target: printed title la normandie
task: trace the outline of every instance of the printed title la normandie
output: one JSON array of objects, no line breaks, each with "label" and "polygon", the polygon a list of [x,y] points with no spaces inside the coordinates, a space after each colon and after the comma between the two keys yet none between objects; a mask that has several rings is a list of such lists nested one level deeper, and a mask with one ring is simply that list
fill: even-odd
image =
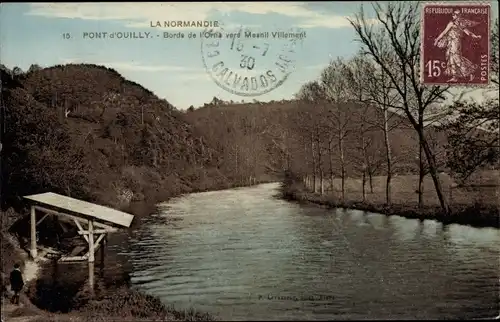
[{"label": "printed title la normandie", "polygon": [[215,28],[219,27],[219,22],[217,21],[206,21],[202,20],[194,21],[182,21],[178,20],[180,21],[150,21],[150,27],[157,27],[170,28],[183,27],[181,28],[190,27],[199,27],[210,28],[215,27]]}]

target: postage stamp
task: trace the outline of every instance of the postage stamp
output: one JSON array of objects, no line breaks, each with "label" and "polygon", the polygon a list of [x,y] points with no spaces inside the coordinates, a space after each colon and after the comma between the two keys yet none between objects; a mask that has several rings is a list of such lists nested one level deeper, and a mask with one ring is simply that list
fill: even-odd
[{"label": "postage stamp", "polygon": [[208,74],[218,86],[231,93],[241,96],[254,97],[269,93],[283,84],[295,68],[297,54],[305,37],[305,31],[293,29],[285,31],[256,31],[242,26],[232,29],[220,24],[218,28],[205,29],[201,36],[201,48],[203,64]]},{"label": "postage stamp", "polygon": [[473,86],[487,86],[490,82],[490,43],[491,5],[486,3],[460,3],[456,4],[444,3],[423,3],[421,13],[421,83],[428,85]]}]

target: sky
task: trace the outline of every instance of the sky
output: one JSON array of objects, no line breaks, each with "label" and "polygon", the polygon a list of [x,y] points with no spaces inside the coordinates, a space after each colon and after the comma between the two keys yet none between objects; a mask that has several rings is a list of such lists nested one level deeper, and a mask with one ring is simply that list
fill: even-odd
[{"label": "sky", "polygon": [[[253,2],[233,3],[229,2],[143,3],[2,3],[0,14],[0,62],[10,68],[17,66],[26,71],[32,63],[45,67],[69,63],[91,63],[113,68],[126,78],[138,83],[180,109],[185,109],[192,105],[196,107],[212,100],[214,96],[227,101],[266,101],[292,98],[304,83],[318,78],[323,68],[335,57],[351,57],[359,50],[359,43],[355,41],[355,33],[347,18],[357,13],[362,2]],[[222,39],[200,37],[201,32],[206,31],[205,27],[164,27],[164,21],[217,21],[221,26],[213,30],[224,34]],[[241,27],[253,33],[270,32],[269,38],[234,39],[223,37],[228,33],[237,33]],[[278,31],[303,33],[304,37],[293,43],[293,51],[290,39],[275,39],[271,34]],[[235,93],[229,85],[239,77],[248,77],[248,87]],[[174,34],[183,33],[184,38],[164,38],[164,32]],[[108,33],[104,39],[90,39],[92,33]],[[498,12],[498,3],[493,2],[492,13]],[[125,34],[143,38],[116,38]],[[274,83],[267,73],[271,69],[275,78]],[[370,5],[365,2],[366,13],[371,14]],[[237,51],[238,40],[243,46],[241,51]],[[277,63],[285,67],[281,71],[276,69]],[[213,67],[220,61],[224,62],[224,66]],[[189,33],[196,34],[197,38],[188,38]],[[255,76],[255,85],[250,78]],[[221,55],[214,55],[216,49]]]}]

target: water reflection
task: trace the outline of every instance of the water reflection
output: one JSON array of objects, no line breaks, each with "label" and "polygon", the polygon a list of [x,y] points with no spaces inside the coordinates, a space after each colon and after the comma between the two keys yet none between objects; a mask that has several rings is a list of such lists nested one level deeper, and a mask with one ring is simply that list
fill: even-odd
[{"label": "water reflection", "polygon": [[443,224],[434,220],[424,220],[422,223],[423,228],[421,234],[422,237],[431,240],[438,237],[442,233],[443,225]]},{"label": "water reflection", "polygon": [[467,246],[475,246],[487,248],[498,249],[496,246],[498,246],[497,242],[500,238],[500,230],[492,228],[488,228],[472,229],[470,227],[466,226],[457,225],[453,224],[454,225],[448,225],[446,230],[445,235],[450,243],[461,247],[462,248],[467,248]]},{"label": "water reflection", "polygon": [[384,215],[371,213],[367,212],[369,213],[366,213],[366,219],[367,221],[371,226],[374,230],[383,230],[387,229],[387,228],[389,217]]},{"label": "water reflection", "polygon": [[272,198],[277,185],[265,185],[257,187],[188,195],[163,206],[163,216],[182,218],[168,225],[146,224],[131,237],[129,254],[134,267],[132,282],[138,287],[161,297],[166,303],[185,308],[193,307],[218,314],[225,320],[328,319],[466,318],[493,315],[498,311],[498,261],[500,236],[497,230],[483,230],[453,225],[442,228],[440,223],[428,220],[422,221],[341,209],[330,210],[313,206],[301,206]]},{"label": "water reflection", "polygon": [[409,242],[415,239],[419,233],[421,226],[421,221],[413,219],[409,219],[397,216],[390,216],[389,219],[390,225],[392,226],[395,237],[402,243]]}]

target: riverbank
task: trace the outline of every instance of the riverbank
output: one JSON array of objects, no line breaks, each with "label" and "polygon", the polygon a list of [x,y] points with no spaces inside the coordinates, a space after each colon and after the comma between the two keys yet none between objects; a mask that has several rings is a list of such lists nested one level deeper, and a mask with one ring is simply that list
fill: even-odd
[{"label": "riverbank", "polygon": [[[110,259],[106,260],[107,274],[96,277],[95,295],[91,298],[87,283],[87,266],[80,263],[65,265],[59,265],[47,258],[43,252],[39,256],[36,261],[31,260],[28,255],[20,246],[13,235],[2,232],[2,317],[9,320],[22,322],[31,321],[99,321],[122,320],[147,321],[211,321],[217,318],[206,313],[197,312],[193,309],[189,310],[178,310],[162,303],[159,299],[130,288],[130,279],[128,270],[111,254]],[[25,280],[25,287],[20,300],[21,306],[12,305],[8,300],[11,295],[8,279],[8,274],[12,268],[14,263],[20,263]],[[100,271],[96,268],[96,275]],[[101,263],[96,262],[96,267]]]},{"label": "riverbank", "polygon": [[[118,258],[112,251],[107,251],[107,257],[105,261],[106,275],[96,276],[95,296],[91,297],[87,284],[87,266],[81,263],[66,265],[58,264],[47,258],[42,251],[36,261],[31,260],[28,254],[21,246],[18,239],[7,231],[14,219],[23,217],[11,209],[1,213],[2,219],[1,243],[2,263],[2,316],[5,320],[22,322],[33,321],[99,321],[122,320],[147,321],[211,321],[217,318],[207,313],[198,312],[194,309],[186,310],[178,310],[163,303],[157,298],[132,289],[130,285],[130,269],[123,264],[126,260]],[[25,279],[25,287],[21,296],[20,306],[13,305],[9,302],[10,292],[9,274],[15,263],[19,263]],[[156,207],[143,203],[138,203],[129,208],[140,216],[152,211]],[[96,260],[96,274],[98,274],[99,261]]]},{"label": "riverbank", "polygon": [[340,208],[358,210],[369,212],[378,213],[390,216],[395,215],[411,219],[427,220],[435,220],[447,224],[457,224],[466,225],[479,228],[487,227],[500,228],[500,223],[499,208],[491,204],[474,203],[470,204],[464,203],[454,203],[451,207],[451,213],[447,215],[441,209],[438,205],[425,205],[419,209],[418,203],[409,201],[401,202],[401,198],[393,198],[399,201],[393,203],[389,206],[383,202],[348,200],[343,201],[334,193],[327,193],[323,194],[310,192],[301,184],[296,183],[292,185],[283,185],[281,192],[281,197],[289,201],[293,201],[301,203],[310,203],[331,208]]}]

